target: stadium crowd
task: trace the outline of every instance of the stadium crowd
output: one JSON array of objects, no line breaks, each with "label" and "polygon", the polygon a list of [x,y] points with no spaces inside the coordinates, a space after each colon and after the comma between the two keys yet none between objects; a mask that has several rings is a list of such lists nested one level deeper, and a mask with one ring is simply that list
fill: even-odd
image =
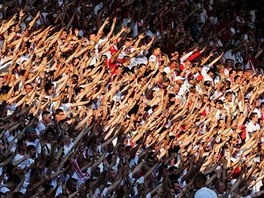
[{"label": "stadium crowd", "polygon": [[13,0],[0,3],[0,48],[0,153],[0,197],[164,197],[209,198],[224,197],[228,198],[239,197],[243,198],[264,197],[264,78],[263,45],[264,41],[263,26],[263,1],[197,0],[168,1],[126,0],[98,1],[36,0],[20,1]]}]

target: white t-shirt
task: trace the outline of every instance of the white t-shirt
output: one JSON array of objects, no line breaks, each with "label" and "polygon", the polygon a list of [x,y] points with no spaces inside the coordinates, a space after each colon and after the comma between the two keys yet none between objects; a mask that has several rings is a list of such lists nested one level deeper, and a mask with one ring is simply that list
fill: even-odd
[{"label": "white t-shirt", "polygon": [[169,67],[165,67],[163,71],[164,72],[167,74],[171,71],[170,67],[168,66]]},{"label": "white t-shirt", "polygon": [[37,126],[38,132],[40,132],[36,134],[39,135],[40,133],[41,132],[46,130],[46,126],[44,125],[42,121],[40,121]]},{"label": "white t-shirt", "polygon": [[248,123],[246,127],[247,132],[250,132],[251,133],[255,131],[260,130],[260,125],[258,123],[254,124],[253,123],[252,121]]},{"label": "white t-shirt", "polygon": [[211,81],[209,82],[214,83],[214,80],[206,73],[210,70],[210,66],[209,65],[205,65],[204,67],[203,65],[202,72],[201,73],[204,79],[204,81]]},{"label": "white t-shirt", "polygon": [[206,187],[204,187],[200,189],[195,193],[194,198],[217,198],[217,194],[212,190]]},{"label": "white t-shirt", "polygon": [[256,132],[254,131],[260,130],[260,125],[258,123],[254,124],[253,123],[251,120],[246,126],[246,140],[248,140],[250,138],[249,133]]},{"label": "white t-shirt", "polygon": [[153,54],[149,57],[148,61],[151,62],[153,62],[155,64],[155,68],[156,70],[159,66],[159,61],[157,57]]}]

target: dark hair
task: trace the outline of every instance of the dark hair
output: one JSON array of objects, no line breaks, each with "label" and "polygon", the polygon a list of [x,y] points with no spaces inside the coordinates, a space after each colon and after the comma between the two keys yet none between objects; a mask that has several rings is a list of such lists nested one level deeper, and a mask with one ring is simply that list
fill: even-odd
[{"label": "dark hair", "polygon": [[225,97],[230,96],[228,95],[232,95],[232,92],[229,91],[225,93]]},{"label": "dark hair", "polygon": [[71,77],[72,80],[75,85],[78,81],[79,79],[79,78],[77,74],[73,74]]},{"label": "dark hair", "polygon": [[206,177],[204,174],[200,173],[199,173],[195,175],[194,180],[196,182],[202,185],[205,185],[206,183],[207,178]]},{"label": "dark hair", "polygon": [[69,188],[72,186],[72,182],[78,182],[78,180],[74,178],[70,177],[67,181],[66,183],[66,187]]},{"label": "dark hair", "polygon": [[30,83],[26,83],[24,86],[24,88],[29,85],[32,87],[34,86]]},{"label": "dark hair", "polygon": [[78,87],[76,88],[75,89],[75,94],[77,94],[83,89],[85,88],[81,87]]},{"label": "dark hair", "polygon": [[237,75],[234,77],[234,81],[235,81],[241,76]]},{"label": "dark hair", "polygon": [[46,83],[44,87],[45,91],[47,92],[48,91],[53,87],[55,86],[53,85],[50,81]]},{"label": "dark hair", "polygon": [[255,112],[252,112],[249,117],[251,121],[256,115],[259,115]]},{"label": "dark hair", "polygon": [[229,88],[231,86],[231,82],[229,80],[225,80],[227,81],[224,81],[224,85],[227,85]]},{"label": "dark hair", "polygon": [[242,69],[238,69],[235,71],[240,72],[244,72],[244,70]]},{"label": "dark hair", "polygon": [[10,174],[7,180],[7,182],[14,182],[15,184],[19,184],[21,180],[19,176],[14,174]]},{"label": "dark hair", "polygon": [[61,114],[59,113],[65,112],[61,109],[56,109],[55,112],[56,115]]},{"label": "dark hair", "polygon": [[43,117],[50,114],[50,112],[49,111],[45,111],[42,113],[42,117]]},{"label": "dark hair", "polygon": [[218,192],[220,184],[222,183],[224,183],[219,180],[217,180],[215,184],[215,188]]},{"label": "dark hair", "polygon": [[131,59],[130,56],[125,55],[123,58],[123,62],[125,62]]},{"label": "dark hair", "polygon": [[30,145],[28,146],[27,147],[27,151],[32,151],[30,150],[36,149],[34,145]]},{"label": "dark hair", "polygon": [[220,100],[218,100],[214,103],[219,104],[224,104],[224,102],[223,101],[219,99]]},{"label": "dark hair", "polygon": [[205,81],[204,84],[204,86],[210,86],[211,84],[211,82],[209,81]]},{"label": "dark hair", "polygon": [[234,69],[230,69],[229,74],[230,75],[234,73],[236,71]]},{"label": "dark hair", "polygon": [[45,136],[47,136],[48,133],[52,133],[53,137],[54,136],[56,135],[55,131],[52,127],[48,127],[45,132]]},{"label": "dark hair", "polygon": [[23,145],[24,141],[24,139],[19,139],[17,142],[17,146],[19,146]]},{"label": "dark hair", "polygon": [[132,38],[128,37],[124,40],[124,42],[128,42],[132,41]]},{"label": "dark hair", "polygon": [[23,76],[26,72],[26,70],[24,69],[20,71],[20,75]]},{"label": "dark hair", "polygon": [[208,75],[210,72],[214,74],[214,73],[213,69],[209,69],[207,72]]}]

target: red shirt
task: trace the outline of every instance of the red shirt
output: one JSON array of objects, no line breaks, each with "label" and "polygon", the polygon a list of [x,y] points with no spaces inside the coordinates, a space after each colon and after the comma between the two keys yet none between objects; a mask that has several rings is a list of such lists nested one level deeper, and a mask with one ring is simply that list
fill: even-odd
[{"label": "red shirt", "polygon": [[[198,52],[194,53],[194,54],[187,58],[187,61],[191,61],[190,62],[196,59],[201,53],[199,50]],[[184,64],[180,64],[180,70],[184,70],[185,66]]]}]

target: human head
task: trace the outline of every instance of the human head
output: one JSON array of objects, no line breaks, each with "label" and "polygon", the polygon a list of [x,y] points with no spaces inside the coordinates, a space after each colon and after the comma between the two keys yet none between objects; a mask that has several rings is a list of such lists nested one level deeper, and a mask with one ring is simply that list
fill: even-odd
[{"label": "human head", "polygon": [[211,85],[211,82],[209,81],[204,81],[204,85],[205,89],[209,89]]},{"label": "human head", "polygon": [[20,151],[26,151],[27,150],[27,146],[25,140],[23,139],[19,139],[17,142],[17,150]]},{"label": "human head", "polygon": [[214,78],[214,73],[212,69],[209,69],[207,72],[208,76],[211,76],[209,77]]},{"label": "human head", "polygon": [[230,77],[234,78],[236,75],[237,74],[235,70],[234,69],[230,69],[229,74]]},{"label": "human head", "polygon": [[223,194],[225,190],[225,184],[223,182],[219,181],[217,181],[215,185],[215,188],[219,194]]},{"label": "human head", "polygon": [[97,38],[96,34],[94,33],[93,33],[89,35],[89,41],[92,42],[96,42]]},{"label": "human head", "polygon": [[241,77],[238,75],[237,74],[234,78],[235,85],[236,84],[240,84],[241,82]]},{"label": "human head", "polygon": [[28,141],[35,141],[37,139],[37,135],[35,129],[32,127],[28,127],[30,128],[27,128],[25,133]]},{"label": "human head", "polygon": [[223,104],[224,104],[222,100],[217,100],[215,103],[217,109],[222,109],[223,108]]},{"label": "human head", "polygon": [[242,78],[244,74],[244,71],[242,69],[238,69],[237,71],[237,75],[241,77]]},{"label": "human head", "polygon": [[125,55],[123,58],[123,64],[124,66],[128,66],[129,65],[131,60],[130,56]]},{"label": "human head", "polygon": [[27,148],[27,152],[30,156],[31,158],[35,158],[36,156],[35,157],[36,153],[36,149],[34,145],[28,145]]},{"label": "human head", "polygon": [[194,187],[194,188],[199,189],[205,186],[206,182],[207,179],[205,175],[201,173],[197,173],[199,174],[196,174],[193,181]]},{"label": "human head", "polygon": [[50,82],[49,82],[45,84],[44,88],[47,95],[52,95],[53,94],[55,89],[54,90],[54,85]]},{"label": "human head", "polygon": [[225,183],[225,188],[230,191],[232,187],[232,182],[230,180],[226,180]]},{"label": "human head", "polygon": [[74,66],[77,66],[80,60],[81,59],[77,57],[72,60],[74,61],[72,61]]},{"label": "human head", "polygon": [[176,60],[172,60],[171,62],[170,60],[170,68],[172,69],[176,69],[177,65],[177,61]]},{"label": "human head", "polygon": [[234,60],[230,59],[226,59],[225,61],[225,65],[229,68],[233,68],[234,64]]},{"label": "human head", "polygon": [[174,190],[177,194],[180,193],[181,189],[181,187],[178,181],[174,181],[172,184],[173,184],[173,188]]},{"label": "human head", "polygon": [[78,82],[79,77],[78,76],[77,74],[73,74],[70,79],[71,83],[73,84],[77,84]]},{"label": "human head", "polygon": [[126,38],[124,42],[125,46],[128,47],[132,44],[133,40],[132,42],[132,38]]},{"label": "human head", "polygon": [[232,102],[232,93],[230,92],[226,92],[225,96],[225,100],[228,102]]},{"label": "human head", "polygon": [[260,105],[260,109],[263,110],[264,110],[264,103],[263,101]]},{"label": "human head", "polygon": [[74,178],[70,177],[66,183],[66,186],[68,190],[72,193],[76,191],[77,189],[77,185],[78,181]]},{"label": "human head", "polygon": [[45,132],[45,139],[49,142],[50,142],[54,141],[55,135],[55,130],[52,128],[50,127],[49,126]]},{"label": "human head", "polygon": [[67,36],[67,32],[65,31],[64,30],[60,36],[60,38],[64,40],[64,38],[65,40]]},{"label": "human head", "polygon": [[34,72],[30,72],[28,76],[28,79],[32,79],[35,75],[35,73]]},{"label": "human head", "polygon": [[61,119],[62,121],[65,114],[63,110],[61,109],[56,109],[55,114],[57,122],[61,121]]},{"label": "human head", "polygon": [[176,84],[175,84],[173,88],[173,92],[176,94],[178,94],[180,90],[180,85]]},{"label": "human head", "polygon": [[0,88],[2,88],[5,84],[5,80],[4,76],[0,76]]},{"label": "human head", "polygon": [[256,112],[252,112],[250,115],[250,119],[255,125],[258,121],[258,114]]},{"label": "human head", "polygon": [[253,72],[252,69],[248,69],[245,71],[245,75],[244,75],[247,80],[250,80],[248,79],[252,76]]},{"label": "human head", "polygon": [[32,84],[28,83],[27,82],[24,86],[24,91],[25,89],[26,94],[28,94],[32,91],[33,87]]},{"label": "human head", "polygon": [[192,68],[192,63],[191,62],[187,60],[186,62],[185,60],[185,68],[188,70]]},{"label": "human head", "polygon": [[226,124],[224,119],[219,119],[218,122],[218,127],[221,128],[226,128]]},{"label": "human head", "polygon": [[51,115],[49,111],[44,111],[42,114],[42,119],[44,124],[49,124],[51,121]]},{"label": "human head", "polygon": [[156,47],[156,49],[155,47],[153,53],[155,56],[159,56],[161,54],[161,50],[160,47]]}]

